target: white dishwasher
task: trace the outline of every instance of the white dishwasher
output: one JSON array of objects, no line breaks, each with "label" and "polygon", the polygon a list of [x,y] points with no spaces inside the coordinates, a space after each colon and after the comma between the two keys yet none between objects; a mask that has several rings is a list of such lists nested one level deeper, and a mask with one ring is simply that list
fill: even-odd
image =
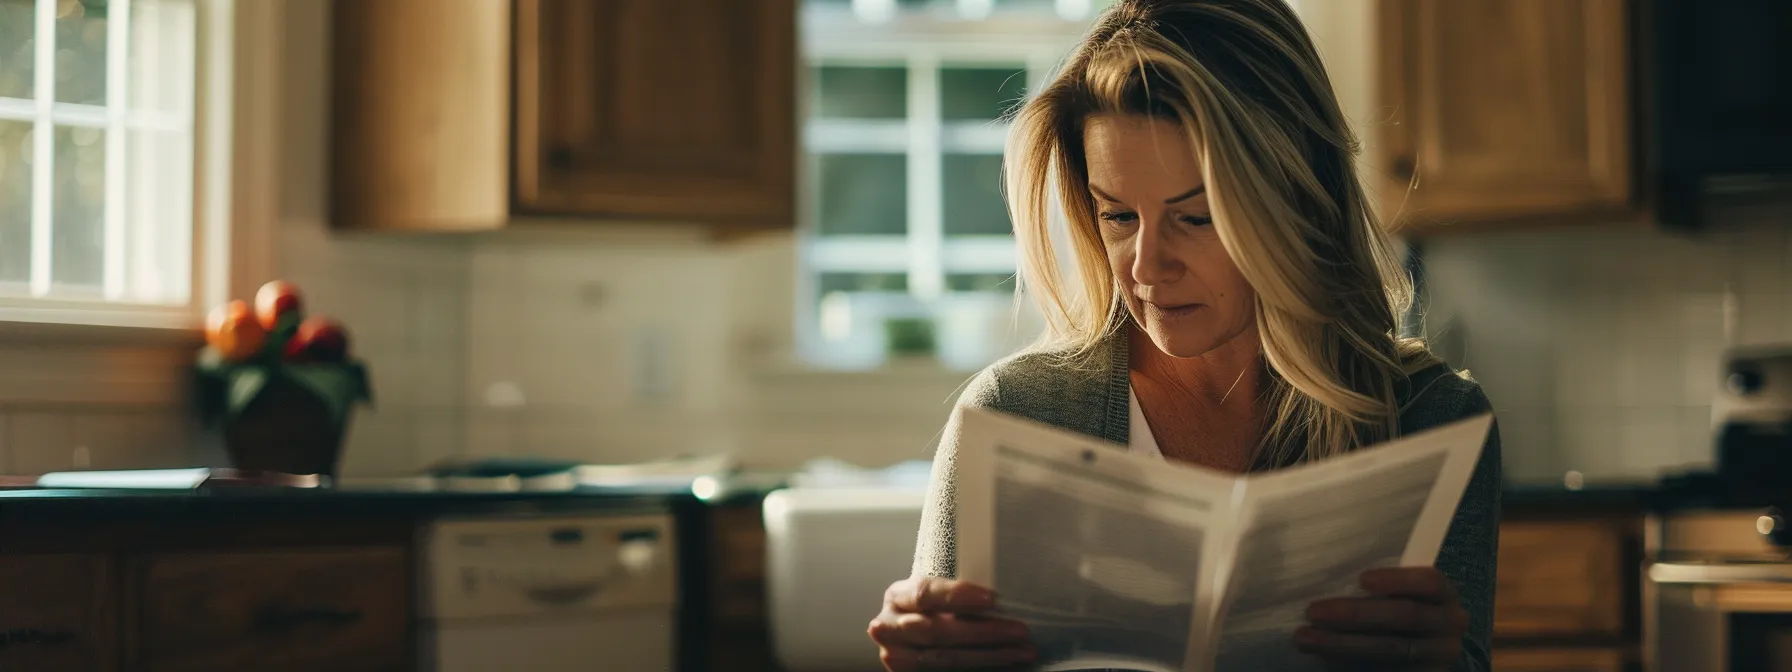
[{"label": "white dishwasher", "polygon": [[509,670],[655,672],[673,669],[676,644],[676,548],[671,515],[562,517],[445,519],[429,525],[425,531],[419,629],[422,669],[443,672],[491,672]]}]

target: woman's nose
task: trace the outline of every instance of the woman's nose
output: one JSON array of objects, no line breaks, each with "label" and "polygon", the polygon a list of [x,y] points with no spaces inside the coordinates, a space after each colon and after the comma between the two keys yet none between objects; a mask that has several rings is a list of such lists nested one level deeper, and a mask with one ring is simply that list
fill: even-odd
[{"label": "woman's nose", "polygon": [[1142,222],[1135,241],[1135,256],[1133,266],[1134,282],[1145,285],[1157,285],[1166,284],[1179,278],[1187,269],[1176,259],[1164,238],[1162,227],[1150,222]]}]

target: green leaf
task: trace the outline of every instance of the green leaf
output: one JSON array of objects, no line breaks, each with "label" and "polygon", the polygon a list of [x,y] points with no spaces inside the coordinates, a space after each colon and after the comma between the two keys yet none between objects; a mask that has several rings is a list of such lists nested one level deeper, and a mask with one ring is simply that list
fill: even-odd
[{"label": "green leaf", "polygon": [[228,413],[233,416],[245,409],[265,387],[268,381],[268,373],[259,367],[246,367],[231,371],[228,394],[226,404]]}]

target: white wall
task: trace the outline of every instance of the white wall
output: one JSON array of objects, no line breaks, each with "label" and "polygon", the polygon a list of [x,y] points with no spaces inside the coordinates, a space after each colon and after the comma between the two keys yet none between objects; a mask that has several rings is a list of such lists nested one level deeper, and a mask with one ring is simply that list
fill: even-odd
[{"label": "white wall", "polygon": [[[1443,238],[1426,244],[1431,300],[1427,323],[1437,349],[1470,370],[1490,394],[1501,419],[1508,478],[1559,479],[1566,470],[1622,477],[1653,477],[1663,470],[1711,463],[1710,403],[1719,380],[1720,355],[1728,343],[1754,344],[1792,341],[1792,312],[1785,305],[1792,291],[1791,207],[1756,208],[1727,211],[1713,229],[1697,235],[1591,226],[1584,229]],[[1726,334],[1726,300],[1732,302],[1734,327]]]}]

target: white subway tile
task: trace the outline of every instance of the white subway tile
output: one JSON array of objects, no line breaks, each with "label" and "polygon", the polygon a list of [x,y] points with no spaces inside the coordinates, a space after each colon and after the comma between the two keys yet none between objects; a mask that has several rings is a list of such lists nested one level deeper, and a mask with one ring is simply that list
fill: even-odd
[{"label": "white subway tile", "polygon": [[341,475],[355,477],[375,477],[400,475],[414,472],[417,465],[415,420],[411,412],[403,409],[382,408],[374,411],[358,413],[350,424],[339,469]]},{"label": "white subway tile", "polygon": [[470,456],[503,456],[523,453],[520,447],[523,422],[520,412],[471,409],[466,416],[464,453]]},{"label": "white subway tile", "polygon": [[1664,471],[1677,469],[1684,451],[1680,444],[1680,434],[1676,407],[1629,408],[1623,412],[1619,450],[1622,455],[1623,472],[1631,476],[1656,477]]},{"label": "white subway tile", "polygon": [[419,468],[450,458],[466,455],[468,451],[467,414],[458,409],[430,409],[415,412],[416,442],[414,461]]},{"label": "white subway tile", "polygon": [[196,449],[196,424],[182,409],[166,408],[92,413],[77,417],[76,434],[78,442],[89,450],[93,467],[103,469],[143,469],[200,466]]},{"label": "white subway tile", "polygon": [[1715,431],[1712,426],[1711,410],[1708,405],[1683,407],[1679,410],[1677,421],[1679,432],[1680,463],[1693,468],[1707,468],[1713,464],[1714,456]]},{"label": "white subway tile", "polygon": [[16,474],[37,474],[76,468],[75,455],[78,444],[75,427],[75,418],[68,412],[37,410],[19,410],[10,414],[9,443],[10,463],[7,471]]},{"label": "white subway tile", "polygon": [[13,470],[10,457],[10,429],[11,415],[8,409],[0,406],[0,474],[11,474],[18,473]]},{"label": "white subway tile", "polygon": [[1553,410],[1547,407],[1498,407],[1495,413],[1501,442],[1502,472],[1508,481],[1551,481],[1559,479],[1563,471],[1555,444],[1555,428],[1553,422]]},{"label": "white subway tile", "polygon": [[1613,399],[1621,408],[1638,408],[1676,406],[1682,403],[1687,385],[1684,379],[1685,368],[1680,358],[1681,352],[1676,343],[1645,340],[1628,344],[1618,352]]},{"label": "white subway tile", "polygon": [[1588,474],[1603,475],[1622,473],[1625,466],[1619,453],[1619,436],[1620,428],[1616,412],[1590,409],[1560,409],[1555,418],[1556,437],[1555,444],[1560,452],[1559,465],[1564,471],[1573,470]]}]

